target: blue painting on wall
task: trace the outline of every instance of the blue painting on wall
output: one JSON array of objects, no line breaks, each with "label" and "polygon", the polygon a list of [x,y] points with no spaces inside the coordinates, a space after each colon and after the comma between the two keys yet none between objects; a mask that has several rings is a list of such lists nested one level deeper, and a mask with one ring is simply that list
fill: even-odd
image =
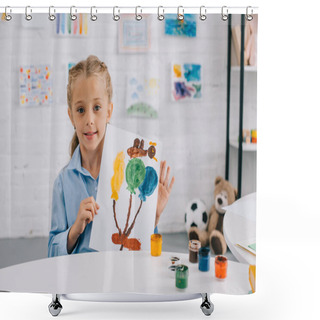
[{"label": "blue painting on wall", "polygon": [[192,14],[185,14],[183,20],[178,20],[176,14],[168,14],[166,15],[165,16],[165,34],[167,35],[180,36],[192,37],[196,37],[196,15]]}]

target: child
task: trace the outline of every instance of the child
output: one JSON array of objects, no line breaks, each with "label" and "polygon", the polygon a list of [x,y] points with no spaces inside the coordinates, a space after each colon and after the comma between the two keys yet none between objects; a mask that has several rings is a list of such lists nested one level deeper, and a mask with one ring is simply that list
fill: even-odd
[{"label": "child", "polygon": [[[71,144],[71,159],[68,165],[62,169],[55,181],[53,189],[51,229],[49,236],[48,253],[49,257],[68,254],[94,251],[89,248],[89,244],[93,220],[99,209],[96,199],[100,168],[106,128],[107,124],[111,118],[113,110],[111,78],[106,65],[94,56],[90,56],[85,60],[80,62],[70,69],[67,90],[68,114],[75,131]],[[166,168],[166,162],[162,161],[160,165],[160,174],[158,190],[158,200],[156,214],[155,227],[157,226],[160,216],[166,205],[174,182],[173,176],[169,185],[170,167]]]}]

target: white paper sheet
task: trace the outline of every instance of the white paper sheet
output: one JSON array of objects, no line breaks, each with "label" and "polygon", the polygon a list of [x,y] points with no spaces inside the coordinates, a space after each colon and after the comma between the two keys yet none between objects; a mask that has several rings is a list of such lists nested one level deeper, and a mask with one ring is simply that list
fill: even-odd
[{"label": "white paper sheet", "polygon": [[[94,218],[89,246],[99,251],[118,250],[123,246],[122,250],[132,249],[141,243],[140,250],[150,250],[150,236],[154,233],[154,228],[158,191],[158,187],[160,163],[159,159],[160,150],[158,141],[145,138],[110,125],[108,124],[101,163],[97,196],[96,200],[100,207],[98,215]],[[144,139],[144,146],[140,145],[134,148],[134,140],[138,138],[140,143]],[[130,158],[130,151],[136,152],[139,156]],[[127,236],[120,238],[120,229],[122,235],[129,232],[131,228],[131,232]],[[157,153],[153,156],[151,152],[153,146]],[[131,207],[129,219],[127,224],[131,196]],[[133,226],[132,224],[136,215],[136,219]],[[116,225],[117,222],[119,229]]]}]

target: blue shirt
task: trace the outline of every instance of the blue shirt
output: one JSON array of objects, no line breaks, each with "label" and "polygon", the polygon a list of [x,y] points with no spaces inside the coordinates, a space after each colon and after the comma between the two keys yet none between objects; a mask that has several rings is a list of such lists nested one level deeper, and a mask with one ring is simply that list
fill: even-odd
[{"label": "blue shirt", "polygon": [[[62,169],[54,183],[53,189],[52,206],[51,229],[49,234],[48,249],[48,257],[67,255],[67,240],[68,234],[77,217],[81,201],[91,196],[95,199],[97,194],[99,177],[95,180],[88,171],[81,166],[81,157],[80,148],[78,144],[68,165]],[[96,251],[90,248],[89,247],[92,226],[92,222],[86,226],[84,231],[79,237],[73,250],[72,253],[80,253]],[[158,233],[157,228],[156,227],[154,233]]]},{"label": "blue shirt", "polygon": [[[50,257],[68,254],[67,249],[67,240],[68,234],[77,217],[81,201],[88,197],[92,196],[96,199],[99,177],[95,180],[88,171],[81,166],[81,157],[80,148],[78,144],[68,165],[62,169],[54,183],[53,189],[52,206],[51,229],[49,234],[48,249],[48,256]],[[79,253],[95,251],[95,250],[89,248],[89,244],[92,226],[92,222],[86,226],[84,231],[79,237],[72,253]]]}]

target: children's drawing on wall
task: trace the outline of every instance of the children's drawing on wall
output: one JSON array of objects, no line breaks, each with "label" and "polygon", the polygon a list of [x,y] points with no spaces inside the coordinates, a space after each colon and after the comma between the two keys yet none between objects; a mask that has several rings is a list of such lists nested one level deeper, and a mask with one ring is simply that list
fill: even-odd
[{"label": "children's drawing on wall", "polygon": [[61,13],[63,14],[57,14],[56,17],[56,33],[57,35],[76,36],[87,35],[88,33],[88,14],[77,14],[77,19],[73,21],[71,19],[69,14]]},{"label": "children's drawing on wall", "polygon": [[151,42],[150,41],[150,29],[148,26],[148,18],[146,17],[139,21],[135,20],[135,15],[121,15],[120,23],[119,28],[119,53],[126,52],[124,53],[133,52],[131,53],[140,52],[145,52],[149,50]]},{"label": "children's drawing on wall", "polygon": [[200,64],[184,63],[174,63],[172,66],[172,96],[174,101],[186,100],[193,99],[198,99],[202,97],[202,82],[201,69],[202,69]]},{"label": "children's drawing on wall", "polygon": [[31,65],[29,66],[21,66],[19,70],[19,100],[21,106],[38,106],[52,104],[52,97],[53,93],[52,88],[52,78],[51,69],[49,65]]},{"label": "children's drawing on wall", "polygon": [[126,98],[127,114],[131,116],[135,116],[151,118],[158,118],[159,100],[159,79],[155,77],[129,76],[127,79],[127,94]]},{"label": "children's drawing on wall", "polygon": [[196,37],[196,15],[190,14],[186,14],[184,15],[184,19],[180,20],[177,19],[177,15],[175,14],[167,14],[169,15],[165,15],[165,35],[179,36],[192,37]]},{"label": "children's drawing on wall", "polygon": [[148,139],[115,127],[108,124],[101,166],[99,180],[99,187],[97,195],[97,201],[100,205],[100,210],[93,223],[90,242],[90,247],[99,251],[112,250],[117,250],[121,251],[125,249],[136,251],[150,249],[150,237],[154,231],[155,211],[156,213],[159,166],[158,160],[159,154],[159,145],[157,141]]}]

